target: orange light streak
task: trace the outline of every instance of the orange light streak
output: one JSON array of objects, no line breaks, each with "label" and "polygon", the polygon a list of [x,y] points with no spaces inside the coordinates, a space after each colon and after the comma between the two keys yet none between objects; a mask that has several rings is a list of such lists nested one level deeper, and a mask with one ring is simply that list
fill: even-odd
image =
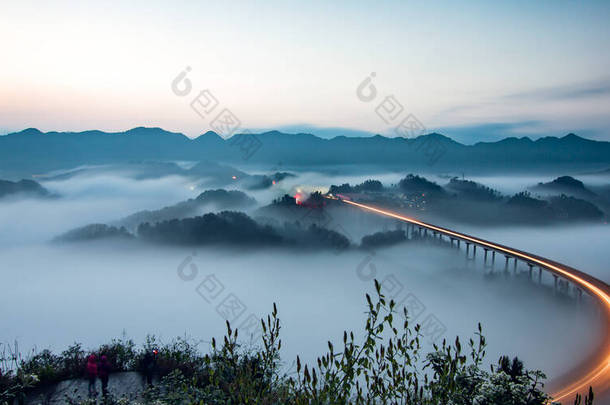
[{"label": "orange light streak", "polygon": [[[610,322],[610,288],[603,282],[587,275],[588,280],[577,274],[568,267],[525,252],[516,250],[471,236],[436,226],[386,210],[348,200],[337,199],[342,202],[372,212],[403,221],[453,237],[487,247],[493,250],[507,254],[538,265],[556,274],[560,275],[578,285],[600,300],[606,313],[606,322]],[[610,343],[607,335],[603,350],[599,355],[599,360],[596,365],[582,376],[578,378],[552,395],[554,402],[579,393],[586,393],[589,386],[607,388],[610,383]]]}]

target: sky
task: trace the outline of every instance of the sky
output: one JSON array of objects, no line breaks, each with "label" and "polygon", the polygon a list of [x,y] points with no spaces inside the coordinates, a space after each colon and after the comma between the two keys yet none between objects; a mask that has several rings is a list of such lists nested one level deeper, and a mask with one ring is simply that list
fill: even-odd
[{"label": "sky", "polygon": [[[425,2],[421,1],[260,1],[148,1],[50,2],[2,0],[0,22],[0,134],[35,127],[45,131],[77,131],[91,129],[119,131],[138,126],[154,126],[194,136],[207,132],[218,114],[228,109],[242,129],[260,130],[279,129],[317,133],[323,136],[375,134],[393,135],[397,125],[411,115],[427,132],[438,131],[465,143],[494,140],[509,136],[560,136],[573,132],[592,139],[610,140],[610,1]],[[195,100],[201,108],[204,89],[216,101],[197,112],[190,105]],[[183,79],[171,84],[186,69],[191,91],[186,92]],[[373,85],[375,96],[370,102],[360,88],[370,92]]]}]

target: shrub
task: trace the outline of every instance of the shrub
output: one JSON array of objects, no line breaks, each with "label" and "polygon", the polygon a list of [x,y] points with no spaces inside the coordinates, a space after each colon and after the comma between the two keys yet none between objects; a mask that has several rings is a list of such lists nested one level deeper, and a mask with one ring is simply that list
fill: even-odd
[{"label": "shrub", "polygon": [[[142,356],[158,348],[157,368],[162,377],[161,385],[147,389],[142,396],[146,403],[177,404],[369,404],[536,405],[546,404],[551,399],[542,391],[545,375],[540,371],[526,369],[521,361],[503,356],[490,371],[483,370],[486,342],[480,324],[474,336],[464,347],[458,337],[452,344],[444,341],[428,354],[422,353],[420,325],[410,325],[408,310],[398,311],[393,300],[387,301],[375,279],[376,298],[366,295],[367,311],[363,338],[357,341],[353,332],[344,332],[342,345],[337,348],[329,340],[328,351],[313,365],[303,365],[298,356],[296,360],[296,377],[290,377],[280,372],[281,326],[276,305],[266,320],[262,320],[262,347],[245,349],[238,342],[238,331],[227,322],[227,333],[220,346],[213,338],[211,354],[201,355],[197,343],[186,338],[178,338],[168,344],[162,344],[153,336],[148,336],[141,351],[137,351],[131,340],[116,340],[99,348],[97,353],[105,353],[113,359],[117,369],[141,368]],[[78,375],[84,364],[85,353],[79,344],[75,344],[58,356],[46,350],[21,363],[17,372],[0,375],[0,404],[10,403],[16,398],[24,398],[25,393],[37,382],[37,376],[47,382]],[[593,404],[593,394],[591,390],[582,404]],[[133,403],[131,398],[121,398],[116,403],[125,404]],[[583,399],[578,395],[574,404],[580,405]]]},{"label": "shrub", "polygon": [[117,339],[113,339],[111,343],[100,346],[94,354],[99,358],[103,355],[106,355],[114,371],[126,371],[135,369],[138,356],[138,354],[135,343],[130,339],[123,338]]}]

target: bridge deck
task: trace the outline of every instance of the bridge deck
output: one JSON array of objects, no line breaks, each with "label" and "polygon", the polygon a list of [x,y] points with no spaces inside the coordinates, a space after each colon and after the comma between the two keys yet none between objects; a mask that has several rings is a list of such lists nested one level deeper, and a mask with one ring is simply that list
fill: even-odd
[{"label": "bridge deck", "polygon": [[553,274],[570,281],[598,300],[602,307],[604,323],[603,328],[604,337],[601,344],[594,354],[572,369],[567,371],[564,376],[558,379],[558,388],[551,393],[555,401],[566,400],[572,400],[576,393],[586,394],[591,385],[597,396],[608,394],[610,388],[610,286],[602,281],[581,271],[546,258],[459,232],[427,223],[386,210],[363,204],[354,201],[336,198],[339,201],[364,210],[412,224],[455,239],[460,240],[522,260],[530,264],[536,265]]}]

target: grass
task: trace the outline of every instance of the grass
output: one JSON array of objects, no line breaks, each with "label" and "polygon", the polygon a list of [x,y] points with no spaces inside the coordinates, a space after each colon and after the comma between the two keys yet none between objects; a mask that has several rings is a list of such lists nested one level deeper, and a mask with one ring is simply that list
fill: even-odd
[{"label": "grass", "polygon": [[[115,371],[143,371],[144,357],[154,349],[159,350],[154,370],[161,378],[161,383],[147,389],[138,396],[138,402],[168,404],[366,404],[540,405],[545,404],[551,399],[543,392],[544,373],[537,370],[527,370],[521,361],[503,356],[490,370],[483,370],[486,342],[481,326],[464,345],[458,337],[451,343],[444,341],[429,353],[422,353],[420,325],[410,325],[406,309],[399,310],[393,301],[386,301],[376,280],[376,297],[366,296],[368,311],[362,340],[356,340],[352,332],[345,332],[340,348],[328,341],[328,350],[312,365],[302,364],[300,358],[296,358],[296,375],[289,376],[281,372],[281,324],[275,304],[270,315],[261,322],[264,331],[259,347],[244,347],[238,342],[239,333],[227,321],[227,332],[221,343],[213,341],[210,353],[201,353],[198,342],[187,338],[177,338],[165,345],[150,335],[139,348],[132,340],[122,337],[89,352],[76,343],[58,355],[46,350],[21,357],[17,345],[2,347],[0,362],[4,374],[0,375],[0,405],[9,404],[16,400],[21,403],[32,388],[46,386],[66,379],[83,377],[87,355],[107,355]],[[576,397],[574,404],[593,404],[593,392],[584,398]],[[131,398],[109,398],[108,402],[120,404],[136,403]],[[89,403],[72,398],[71,403]]]}]

